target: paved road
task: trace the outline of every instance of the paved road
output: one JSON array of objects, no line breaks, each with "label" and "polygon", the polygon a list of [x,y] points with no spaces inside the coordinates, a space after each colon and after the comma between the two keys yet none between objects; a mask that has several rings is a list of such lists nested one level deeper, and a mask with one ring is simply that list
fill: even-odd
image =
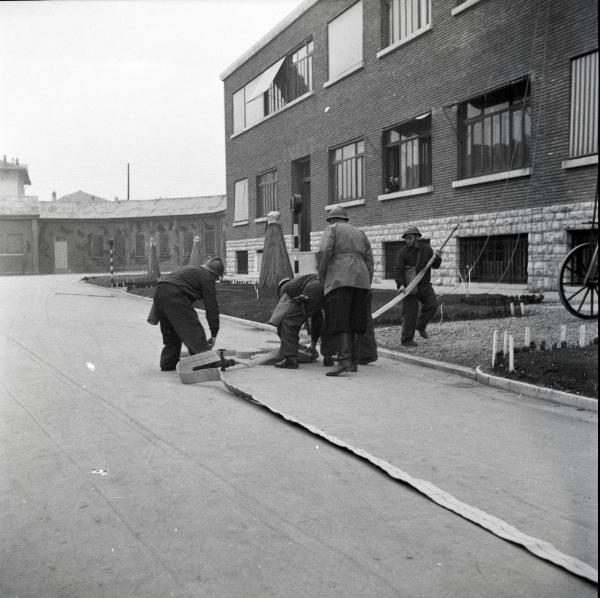
[{"label": "paved road", "polygon": [[[181,385],[175,373],[158,372],[159,331],[145,323],[148,301],[81,283],[78,276],[0,277],[0,594],[1,598],[244,597],[545,597],[596,596],[597,587],[470,523],[353,456],[225,391],[220,383]],[[229,369],[226,376],[262,401],[432,483],[465,502],[483,510],[597,568],[597,414],[531,400],[433,370],[383,359],[351,376],[327,379],[320,364],[311,364],[293,372],[267,367]],[[224,320],[218,346],[257,349],[276,347],[272,333]]]}]

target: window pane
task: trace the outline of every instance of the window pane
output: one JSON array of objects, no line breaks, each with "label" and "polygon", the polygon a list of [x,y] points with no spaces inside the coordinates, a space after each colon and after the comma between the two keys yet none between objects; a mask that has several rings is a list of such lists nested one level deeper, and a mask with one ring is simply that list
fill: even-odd
[{"label": "window pane", "polygon": [[244,179],[235,183],[234,212],[234,221],[244,221],[248,219],[248,179]]},{"label": "window pane", "polygon": [[234,133],[243,130],[245,126],[244,111],[244,88],[233,94],[233,129]]},{"label": "window pane", "polygon": [[416,33],[430,25],[430,0],[390,0],[388,4],[386,29],[387,31],[386,42],[390,44],[400,41]]},{"label": "window pane", "polygon": [[363,28],[362,4],[360,0],[334,20],[328,24],[328,75],[330,80],[338,78],[348,71],[362,63]]}]

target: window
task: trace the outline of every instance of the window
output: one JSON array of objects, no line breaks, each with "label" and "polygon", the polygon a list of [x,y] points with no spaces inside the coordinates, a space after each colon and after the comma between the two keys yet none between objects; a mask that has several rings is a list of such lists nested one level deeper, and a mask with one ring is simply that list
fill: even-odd
[{"label": "window", "polygon": [[193,232],[185,232],[183,238],[183,250],[184,258],[190,258],[193,246],[194,235]]},{"label": "window", "polygon": [[235,182],[234,191],[234,222],[248,221],[248,178]]},{"label": "window", "polygon": [[350,201],[363,198],[364,192],[364,174],[363,170],[364,158],[364,141],[358,141],[330,151],[330,159],[331,203],[338,203],[346,201]]},{"label": "window", "polygon": [[142,233],[137,233],[135,240],[135,257],[145,257],[146,253],[145,240],[145,235]]},{"label": "window", "polygon": [[530,162],[531,119],[529,103],[530,99],[529,80],[522,80],[503,88],[488,93],[461,104],[458,108],[459,130],[459,176],[465,178],[526,167]]},{"label": "window", "polygon": [[236,251],[236,272],[239,274],[248,274],[248,251],[247,250],[243,251]]},{"label": "window", "polygon": [[267,116],[281,109],[290,103],[313,89],[312,65],[314,44],[312,38],[308,38],[295,50],[271,66],[241,89],[233,94],[233,114],[234,134],[259,122]]},{"label": "window", "polygon": [[527,283],[528,238],[526,233],[519,235],[503,235],[484,237],[460,238],[460,272],[463,280],[473,282],[516,283]]},{"label": "window", "polygon": [[384,132],[384,146],[385,174],[384,193],[390,193],[403,190],[428,186],[431,184],[431,114],[426,114]]},{"label": "window", "polygon": [[6,236],[0,236],[0,253],[13,255],[18,254],[24,254],[24,239],[22,234],[16,233],[7,233]]},{"label": "window", "polygon": [[204,222],[203,233],[204,231],[204,252],[206,257],[213,257],[217,255],[216,240],[216,234],[215,227],[214,223],[210,222]]},{"label": "window", "polygon": [[363,19],[362,2],[358,2],[328,24],[328,72],[329,82],[338,79],[362,65],[363,55]]},{"label": "window", "polygon": [[431,0],[385,0],[387,15],[385,21],[384,40],[387,46],[410,39],[419,33],[430,28],[431,22],[431,8],[430,4]]},{"label": "window", "polygon": [[277,171],[271,171],[257,177],[257,202],[256,217],[264,217],[271,211],[278,211],[278,192]]},{"label": "window", "polygon": [[103,257],[104,253],[104,247],[103,236],[101,235],[90,234],[89,239],[89,256],[95,258],[99,258]]},{"label": "window", "polygon": [[168,259],[169,255],[169,234],[166,232],[160,232],[159,235],[159,257],[162,258]]},{"label": "window", "polygon": [[405,244],[405,241],[384,242],[384,258],[385,270],[384,279],[394,279],[400,251]]},{"label": "window", "polygon": [[589,54],[582,56],[571,61],[571,100],[569,156],[572,158],[585,156],[598,153],[598,50]]}]

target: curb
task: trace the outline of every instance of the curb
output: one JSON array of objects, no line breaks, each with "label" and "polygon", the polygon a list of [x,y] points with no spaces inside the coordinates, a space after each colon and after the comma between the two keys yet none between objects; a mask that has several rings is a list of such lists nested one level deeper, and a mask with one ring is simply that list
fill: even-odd
[{"label": "curb", "polygon": [[[598,401],[595,399],[561,391],[550,389],[535,385],[488,374],[482,370],[482,365],[474,368],[438,361],[422,357],[405,354],[388,349],[377,347],[378,353],[395,361],[402,361],[457,375],[474,380],[480,383],[510,391],[522,395],[549,402],[560,404],[598,413]],[[276,332],[276,327],[220,313],[220,318],[245,325],[256,330]],[[128,296],[132,296],[148,300],[152,298],[132,294],[125,291],[120,291]],[[195,309],[204,314],[204,310],[197,308]]]},{"label": "curb", "polygon": [[482,366],[476,367],[476,380],[482,383],[514,392],[523,395],[546,401],[574,407],[583,410],[598,412],[598,402],[596,399],[556,390],[542,387],[527,383],[492,375],[483,371]]}]

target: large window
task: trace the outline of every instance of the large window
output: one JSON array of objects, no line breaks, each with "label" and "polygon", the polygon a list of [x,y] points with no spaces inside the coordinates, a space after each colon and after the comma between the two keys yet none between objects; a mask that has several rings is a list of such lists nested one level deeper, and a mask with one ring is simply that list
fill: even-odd
[{"label": "large window", "polygon": [[278,211],[278,190],[277,171],[271,171],[257,177],[257,204],[256,217],[265,217],[271,211]]},{"label": "large window", "polygon": [[330,154],[330,159],[331,203],[338,203],[360,199],[364,197],[364,141],[361,140],[332,150]]},{"label": "large window", "polygon": [[430,4],[431,0],[385,0],[386,15],[384,31],[384,41],[386,45],[390,45],[410,39],[419,33],[430,28],[431,22],[431,8]]},{"label": "large window", "polygon": [[139,258],[145,257],[146,254],[145,237],[144,233],[137,233],[135,239],[135,256]]},{"label": "large window", "polygon": [[89,244],[88,249],[89,253],[89,257],[95,258],[99,258],[103,257],[104,253],[104,240],[102,235],[90,234],[89,237]]},{"label": "large window", "polygon": [[464,178],[527,167],[530,163],[530,148],[531,128],[529,80],[522,80],[505,87],[485,94],[460,104],[458,109],[459,129],[459,176]]},{"label": "large window", "polygon": [[192,252],[194,236],[194,233],[189,231],[184,233],[183,240],[183,255],[185,263],[188,263]]},{"label": "large window", "polygon": [[5,235],[0,235],[0,254],[6,254],[11,255],[20,254],[24,254],[24,238],[22,234],[14,233],[8,233]]},{"label": "large window", "polygon": [[242,251],[235,251],[236,259],[236,273],[241,274],[248,274],[248,253],[247,249]]},{"label": "large window", "polygon": [[598,153],[598,51],[571,60],[571,104],[570,127],[570,141],[569,154],[571,158],[580,157]]},{"label": "large window", "polygon": [[261,74],[233,95],[233,109],[234,133],[238,132],[259,122],[268,115],[280,109],[313,89],[312,64],[314,44],[310,37],[291,53],[272,65]]},{"label": "large window", "polygon": [[477,282],[510,283],[527,283],[528,237],[526,233],[519,235],[502,235],[483,237],[460,238],[460,271],[464,281]]},{"label": "large window", "polygon": [[235,182],[234,191],[234,222],[242,222],[248,220],[248,178]]},{"label": "large window", "polygon": [[328,77],[330,81],[335,80],[354,70],[362,65],[363,57],[363,16],[362,3],[360,0],[335,19],[328,24]]},{"label": "large window", "polygon": [[162,259],[169,259],[169,233],[165,232],[159,232],[159,257]]},{"label": "large window", "polygon": [[403,190],[428,186],[431,184],[431,114],[426,114],[384,132],[384,148],[385,172],[384,193],[390,193]]}]

